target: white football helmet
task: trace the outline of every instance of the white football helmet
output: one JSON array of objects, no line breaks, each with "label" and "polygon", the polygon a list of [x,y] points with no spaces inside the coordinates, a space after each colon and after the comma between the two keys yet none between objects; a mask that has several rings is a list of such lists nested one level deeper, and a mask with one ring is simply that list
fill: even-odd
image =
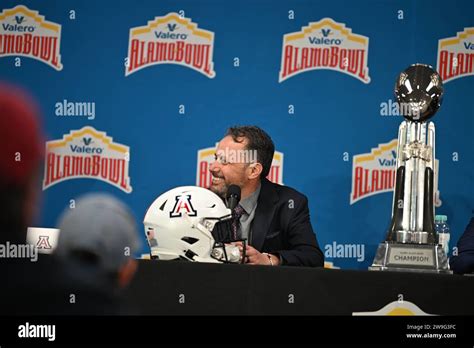
[{"label": "white football helmet", "polygon": [[151,257],[155,259],[165,260],[182,259],[199,262],[241,262],[239,248],[228,244],[242,239],[233,238],[231,231],[232,212],[225,205],[221,198],[210,190],[195,186],[184,186],[172,189],[162,194],[151,204],[146,213],[144,219],[145,232],[150,249]]}]

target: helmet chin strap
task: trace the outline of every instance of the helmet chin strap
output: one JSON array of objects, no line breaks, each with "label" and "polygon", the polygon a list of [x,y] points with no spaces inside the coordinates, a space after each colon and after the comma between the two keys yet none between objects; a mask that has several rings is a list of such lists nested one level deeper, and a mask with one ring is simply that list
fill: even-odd
[{"label": "helmet chin strap", "polygon": [[[246,249],[246,240],[243,241],[244,245],[243,254],[242,258],[240,258],[240,251],[238,251],[238,247],[231,245],[227,245],[215,246],[216,245],[211,246],[212,251],[211,252],[210,258],[194,257],[193,260],[200,262],[209,262],[210,259],[219,262],[241,263],[245,263]],[[206,219],[202,219],[196,223],[192,221],[187,213],[183,213],[183,217],[191,226],[191,227],[196,229],[209,239],[209,243],[213,241],[212,232],[211,232],[215,225],[217,223],[222,220],[225,220],[225,217],[215,221],[209,229],[202,223]],[[223,251],[217,255],[213,255],[214,249],[219,249],[219,248]]]}]

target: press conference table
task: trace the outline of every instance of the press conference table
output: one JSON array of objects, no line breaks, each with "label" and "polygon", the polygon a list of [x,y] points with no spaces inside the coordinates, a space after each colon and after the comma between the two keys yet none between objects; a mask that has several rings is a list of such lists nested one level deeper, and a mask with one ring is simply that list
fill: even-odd
[{"label": "press conference table", "polygon": [[300,267],[279,267],[198,263],[171,261],[139,260],[139,267],[136,275],[125,295],[134,307],[143,315],[351,315],[355,312],[377,311],[389,303],[401,299],[415,303],[420,309],[429,314],[448,315],[474,315],[474,277],[454,275],[417,273],[319,269]]}]

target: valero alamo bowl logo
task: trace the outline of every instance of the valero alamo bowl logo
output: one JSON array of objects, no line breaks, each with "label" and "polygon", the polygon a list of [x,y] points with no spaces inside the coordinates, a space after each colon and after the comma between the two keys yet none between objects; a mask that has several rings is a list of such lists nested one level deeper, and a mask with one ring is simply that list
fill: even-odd
[{"label": "valero alamo bowl logo", "polygon": [[343,23],[339,23],[330,18],[324,18],[317,22],[311,22],[306,26],[302,27],[301,31],[285,34],[283,38],[283,45],[279,81],[282,82],[298,74],[313,70],[319,70],[323,69],[332,70],[347,74],[361,81],[366,84],[370,82],[368,63],[368,52],[369,38],[364,36],[352,33],[352,30]]},{"label": "valero alamo bowl logo", "polygon": [[79,130],[73,130],[68,134],[64,135],[62,139],[49,141],[46,144],[46,149],[45,166],[43,184],[43,190],[67,180],[85,178],[99,180],[106,182],[127,193],[133,192],[130,183],[129,171],[130,151],[128,146],[113,142],[113,138],[108,136],[105,132],[98,131],[92,127],[87,126]]},{"label": "valero alamo bowl logo", "polygon": [[210,78],[215,78],[213,58],[214,42],[214,33],[203,29],[199,29],[197,24],[192,22],[191,19],[185,18],[176,13],[170,13],[163,17],[156,17],[145,26],[131,28],[130,31],[128,50],[128,63],[126,64],[125,77],[137,71],[154,65],[165,64],[177,64],[194,70]]},{"label": "valero alamo bowl logo", "polygon": [[31,10],[24,5],[19,5],[11,9],[4,9],[0,14],[0,57],[13,56],[21,56],[31,58],[42,62],[59,71],[63,68],[61,61],[60,49],[61,33],[61,25],[45,20],[44,16],[40,15],[38,11]]}]

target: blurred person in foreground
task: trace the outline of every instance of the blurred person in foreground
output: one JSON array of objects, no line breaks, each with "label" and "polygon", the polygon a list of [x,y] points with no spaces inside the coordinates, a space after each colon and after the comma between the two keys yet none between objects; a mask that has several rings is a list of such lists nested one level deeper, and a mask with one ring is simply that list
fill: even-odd
[{"label": "blurred person in foreground", "polygon": [[135,220],[127,206],[112,196],[104,193],[92,193],[81,197],[77,201],[74,208],[67,208],[60,218],[58,227],[60,231],[57,248],[55,252],[58,257],[76,270],[76,274],[87,284],[94,284],[99,285],[119,296],[132,279],[137,267],[137,262],[132,256],[138,249],[140,244]]},{"label": "blurred person in foreground", "polygon": [[39,197],[41,192],[40,179],[40,171],[43,158],[43,152],[44,144],[38,107],[31,97],[18,87],[0,82],[0,213],[0,243],[24,243],[26,239],[26,229],[35,219],[38,213]]},{"label": "blurred person in foreground", "polygon": [[36,219],[40,205],[41,187],[41,169],[44,158],[44,137],[38,108],[32,97],[19,87],[6,83],[0,82],[0,275],[2,282],[0,301],[0,315],[40,315],[61,314],[65,315],[84,314],[114,314],[120,312],[120,307],[116,300],[99,286],[88,285],[74,274],[74,271],[51,255],[38,255],[34,246],[26,244],[27,227],[31,226]]},{"label": "blurred person in foreground", "polygon": [[[42,314],[47,310],[47,306],[41,301],[43,293],[49,285],[48,273],[40,275],[41,271],[49,268],[55,271],[56,263],[43,269],[44,262],[48,263],[51,259],[37,263],[37,254],[32,246],[26,246],[26,230],[35,219],[38,213],[39,199],[41,190],[40,185],[40,170],[43,157],[43,135],[38,107],[31,97],[20,88],[0,81],[0,245],[1,249],[0,258],[0,277],[2,277],[2,296],[0,296],[0,314]],[[17,252],[20,248],[27,252],[21,254]]]}]

